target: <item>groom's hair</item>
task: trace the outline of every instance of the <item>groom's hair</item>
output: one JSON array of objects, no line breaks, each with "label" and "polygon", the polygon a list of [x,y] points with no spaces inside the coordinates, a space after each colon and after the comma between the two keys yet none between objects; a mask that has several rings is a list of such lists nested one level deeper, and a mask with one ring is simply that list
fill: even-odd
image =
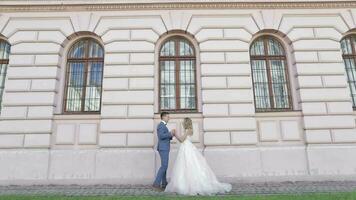
[{"label": "groom's hair", "polygon": [[161,119],[165,116],[170,114],[167,112],[161,112],[160,116],[161,118]]}]

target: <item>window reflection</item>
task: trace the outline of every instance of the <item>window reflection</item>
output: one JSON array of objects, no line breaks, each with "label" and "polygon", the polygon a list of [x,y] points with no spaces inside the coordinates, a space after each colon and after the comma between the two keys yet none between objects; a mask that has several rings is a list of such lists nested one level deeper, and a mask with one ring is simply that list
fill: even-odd
[{"label": "window reflection", "polygon": [[348,83],[350,90],[353,106],[355,110],[356,106],[356,47],[355,49],[356,43],[356,36],[354,35],[350,35],[342,40],[341,43],[341,47],[343,55],[343,58],[345,66]]},{"label": "window reflection", "polygon": [[5,86],[5,82],[7,71],[9,60],[10,48],[10,44],[3,40],[0,40],[0,112],[1,110],[2,104],[2,100],[4,88]]},{"label": "window reflection", "polygon": [[280,42],[274,38],[269,36],[262,36],[254,41],[250,48],[251,62],[252,74],[254,89],[254,95],[256,111],[270,111],[287,110],[292,109],[291,99],[288,78],[285,52]]},{"label": "window reflection", "polygon": [[104,52],[102,47],[94,39],[88,38],[80,40],[74,44],[68,54],[67,67],[67,72],[66,95],[64,100],[65,104],[65,112],[96,112],[100,111],[102,87],[103,63]]},{"label": "window reflection", "polygon": [[196,110],[196,64],[195,60],[196,60],[193,47],[189,41],[182,37],[176,37],[168,39],[162,46],[160,53],[160,110],[183,111],[191,111]]}]

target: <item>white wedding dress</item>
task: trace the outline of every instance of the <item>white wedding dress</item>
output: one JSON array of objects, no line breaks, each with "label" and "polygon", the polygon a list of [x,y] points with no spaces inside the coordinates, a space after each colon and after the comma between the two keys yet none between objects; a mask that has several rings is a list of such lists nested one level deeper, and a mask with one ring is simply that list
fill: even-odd
[{"label": "white wedding dress", "polygon": [[209,166],[204,157],[196,147],[192,144],[191,140],[191,136],[188,135],[184,141],[180,145],[175,162],[172,170],[171,177],[170,181],[166,187],[165,192],[172,192],[184,195],[213,195],[219,193],[231,192],[232,185],[227,183],[222,183],[218,181],[214,173]]}]

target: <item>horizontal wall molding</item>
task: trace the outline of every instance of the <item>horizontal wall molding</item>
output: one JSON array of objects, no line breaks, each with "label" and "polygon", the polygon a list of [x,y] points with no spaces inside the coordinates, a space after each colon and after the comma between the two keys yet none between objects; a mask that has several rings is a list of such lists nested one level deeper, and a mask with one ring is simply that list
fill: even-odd
[{"label": "horizontal wall molding", "polygon": [[0,12],[28,12],[35,11],[33,12],[44,11],[90,11],[123,10],[158,10],[181,9],[305,9],[314,8],[318,9],[339,8],[356,8],[356,2],[352,1],[333,1],[323,2],[319,1],[309,2],[197,2],[193,3],[187,2],[172,3],[168,2],[164,3],[75,3],[77,4],[72,3],[54,2],[47,4],[38,2],[31,5],[30,6],[27,0],[26,3],[16,2],[9,3],[9,1],[1,3]]}]

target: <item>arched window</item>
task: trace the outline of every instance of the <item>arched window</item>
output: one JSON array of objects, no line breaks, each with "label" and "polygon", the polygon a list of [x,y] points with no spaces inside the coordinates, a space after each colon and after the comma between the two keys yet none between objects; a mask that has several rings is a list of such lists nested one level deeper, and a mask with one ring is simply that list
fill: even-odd
[{"label": "arched window", "polygon": [[95,113],[100,112],[101,105],[102,83],[104,56],[104,51],[102,46],[95,40],[91,38],[83,38],[76,42],[71,48],[67,56],[66,82],[64,100],[64,112],[68,113],[72,112],[77,113],[83,112],[88,113],[93,112]]},{"label": "arched window", "polygon": [[186,39],[180,36],[173,36],[165,41],[161,47],[159,57],[159,71],[160,81],[159,85],[160,97],[160,110],[179,112],[191,112],[197,110],[196,79],[196,57],[193,45]]},{"label": "arched window", "polygon": [[341,40],[341,45],[343,56],[342,54],[346,70],[347,77],[353,103],[353,108],[356,109],[356,47],[355,49],[356,43],[356,35],[350,35]]},{"label": "arched window", "polygon": [[272,36],[261,36],[253,42],[250,48],[250,54],[254,92],[255,108],[257,112],[279,111],[292,110],[292,104],[287,65],[285,52],[280,42]]},{"label": "arched window", "polygon": [[0,40],[0,110],[1,112],[2,102],[2,98],[5,85],[5,80],[7,71],[7,67],[9,62],[10,44],[3,40]]}]

